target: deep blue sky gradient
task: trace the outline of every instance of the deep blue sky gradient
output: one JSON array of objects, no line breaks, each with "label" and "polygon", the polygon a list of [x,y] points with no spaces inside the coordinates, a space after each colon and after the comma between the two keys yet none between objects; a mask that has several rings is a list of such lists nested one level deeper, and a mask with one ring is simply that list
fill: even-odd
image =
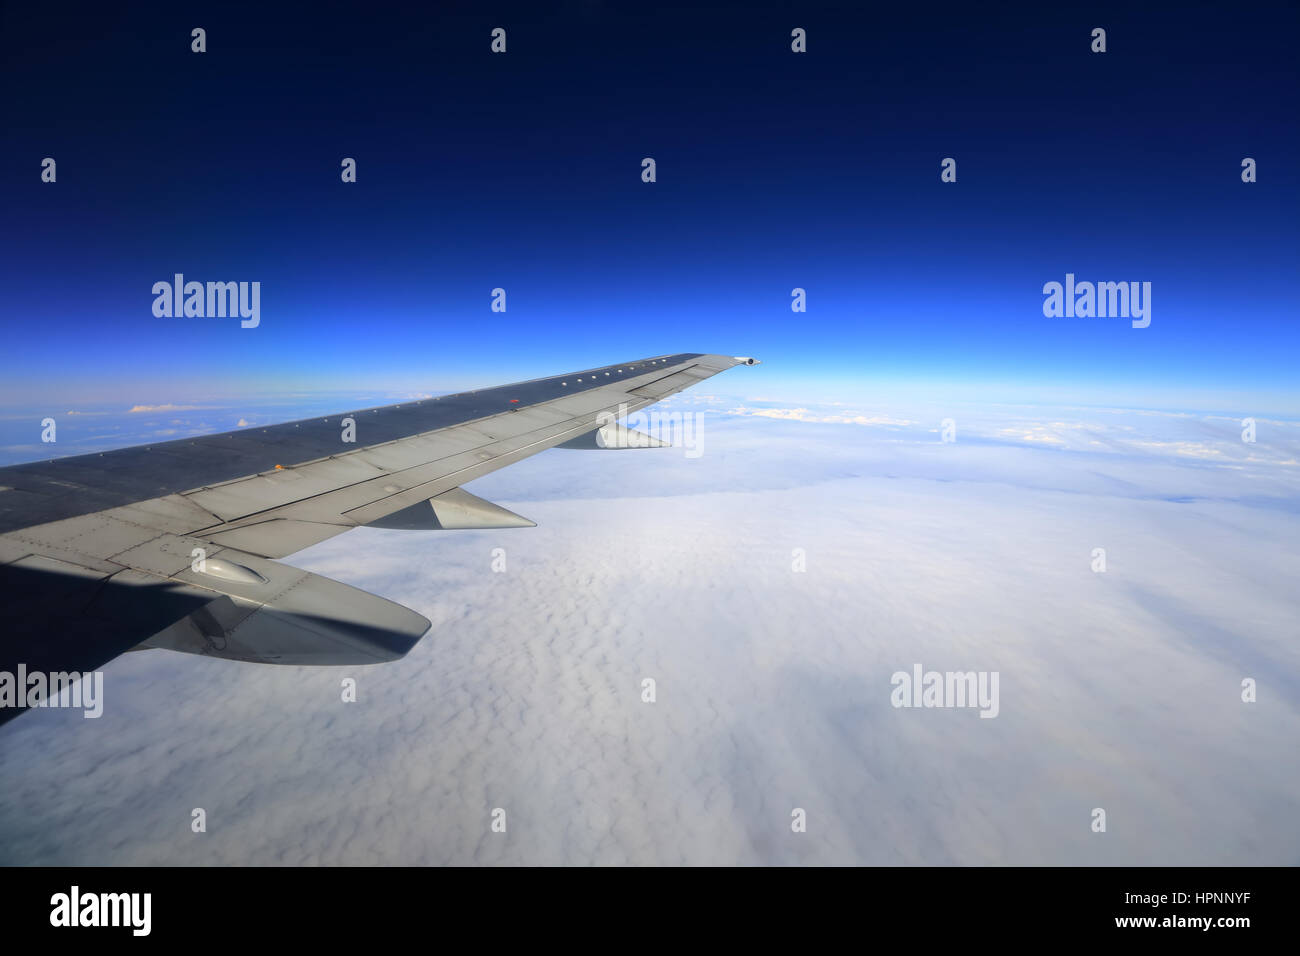
[{"label": "deep blue sky gradient", "polygon": [[[409,389],[488,384],[684,349],[761,356],[764,393],[919,382],[1010,391],[1054,387],[1140,398],[1152,390],[1203,407],[1208,393],[1247,393],[1274,410],[1297,404],[1299,208],[1295,5],[1186,6],[1143,12],[1122,4],[870,8],[862,4],[710,7],[583,3],[549,5],[323,5],[297,11],[205,4],[49,10],[11,3],[0,14],[5,119],[0,160],[4,350],[1,400],[172,402],[274,390]],[[1125,319],[1044,319],[1041,286],[1069,272],[1082,279],[1152,281],[1152,326],[1135,331]],[[262,327],[243,331],[234,319],[154,318],[150,286],[179,272],[194,280],[261,280]],[[1109,53],[1089,53],[1091,27],[1107,28]],[[509,53],[489,53],[489,30],[508,29]],[[789,52],[791,27],[809,30],[809,53]],[[1240,183],[1241,157],[1259,160],[1259,183]],[[189,53],[191,27],[208,29],[208,53]],[[358,159],[358,183],[339,182],[341,157]],[[39,182],[42,157],[58,159],[58,183]],[[958,159],[958,183],[939,182],[942,157]],[[808,313],[790,313],[792,287],[808,289]],[[490,289],[507,289],[508,313],[489,312]],[[658,183],[640,182],[641,157],[658,160]]]}]

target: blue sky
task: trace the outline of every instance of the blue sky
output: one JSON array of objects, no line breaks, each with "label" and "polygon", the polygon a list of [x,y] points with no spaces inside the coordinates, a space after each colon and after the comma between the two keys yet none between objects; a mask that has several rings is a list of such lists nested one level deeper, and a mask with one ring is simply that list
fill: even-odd
[{"label": "blue sky", "polygon": [[[1229,18],[1185,6],[1177,16],[1101,6],[869,15],[855,6],[617,10],[586,2],[551,12],[453,5],[422,16],[324,7],[316,17],[177,5],[88,11],[72,21],[38,9],[5,9],[3,82],[13,95],[0,160],[0,189],[9,222],[0,251],[7,335],[0,403],[178,403],[290,392],[441,390],[504,381],[683,349],[761,356],[764,393],[787,398],[927,392],[1297,414],[1295,268],[1300,259],[1296,80],[1290,46],[1300,15],[1282,5],[1250,5]],[[151,286],[179,271],[189,279],[261,281],[262,325],[249,331],[228,319],[154,317]],[[1041,286],[1070,272],[1085,280],[1152,282],[1152,325],[1137,330],[1124,319],[1044,319]],[[789,52],[791,27],[809,30],[809,53]],[[492,27],[507,28],[508,53],[487,52]],[[1108,29],[1108,53],[1088,52],[1092,27]],[[358,159],[358,183],[339,182],[341,157]],[[208,53],[190,53],[189,30],[208,29]],[[58,183],[39,182],[42,157],[57,158]],[[1240,182],[1242,157],[1258,160],[1259,182]],[[957,159],[958,182],[940,183],[939,161]],[[640,182],[642,157],[657,159],[658,182]],[[790,312],[792,288],[807,289],[808,313]],[[507,313],[489,311],[494,287],[507,290]]]}]

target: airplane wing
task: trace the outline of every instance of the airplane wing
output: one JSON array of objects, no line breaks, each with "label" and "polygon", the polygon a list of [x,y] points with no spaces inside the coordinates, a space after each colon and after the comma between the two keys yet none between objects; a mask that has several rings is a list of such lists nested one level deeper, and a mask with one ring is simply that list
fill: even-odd
[{"label": "airplane wing", "polygon": [[[0,674],[74,674],[92,671],[128,650],[155,647],[258,663],[331,665],[385,662],[404,656],[431,626],[426,618],[393,602],[274,560],[358,526],[432,530],[529,526],[533,523],[463,490],[461,484],[552,447],[637,447],[613,421],[738,364],[757,364],[755,359],[685,352],[508,385],[326,417],[0,468],[0,591],[5,613],[0,630]],[[0,724],[22,711],[0,699]]]}]

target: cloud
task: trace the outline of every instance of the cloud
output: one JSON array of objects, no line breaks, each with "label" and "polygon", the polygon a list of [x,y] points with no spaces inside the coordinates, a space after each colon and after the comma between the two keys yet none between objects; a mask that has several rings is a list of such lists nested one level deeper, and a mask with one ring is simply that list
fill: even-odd
[{"label": "cloud", "polygon": [[[1292,756],[1300,725],[1300,658],[1292,624],[1300,616],[1298,476],[1272,462],[1297,457],[1295,443],[1279,442],[1264,463],[1233,459],[1232,467],[1146,445],[1192,440],[1201,419],[1120,415],[1119,428],[1046,410],[966,408],[956,443],[944,444],[923,428],[897,434],[760,416],[708,416],[704,456],[693,460],[671,449],[613,453],[552,451],[474,482],[469,489],[539,522],[538,529],[423,534],[360,528],[288,560],[406,604],[430,618],[434,628],[403,662],[367,668],[266,668],[151,651],[122,657],[107,668],[105,717],[93,722],[63,711],[38,711],[1,728],[0,863],[81,864],[731,864],[1290,864],[1300,857],[1300,773]],[[889,676],[916,663],[928,669],[1000,672],[1000,716],[982,720],[972,711],[894,709]],[[1067,448],[998,437],[1037,424],[1071,443]],[[890,417],[929,423],[939,408],[887,412]],[[209,833],[190,833],[190,809],[207,809]],[[341,702],[341,678],[358,680],[358,702]],[[1105,807],[1110,832],[1092,833],[1090,812]],[[1258,703],[1240,701],[1243,678],[1259,681]],[[790,832],[793,808],[807,811],[808,833]],[[507,834],[488,831],[496,807],[507,811]],[[656,680],[657,702],[641,702],[644,679]],[[505,549],[506,571],[492,572],[493,548]],[[1091,570],[1097,548],[1106,548],[1107,571]]]},{"label": "cloud", "polygon": [[864,415],[815,413],[806,408],[799,407],[795,408],[784,407],[756,408],[742,405],[729,410],[729,414],[734,415],[816,423],[871,425],[907,426],[918,424],[911,420],[879,415]]},{"label": "cloud", "polygon": [[167,404],[149,405],[137,404],[129,409],[128,413],[166,412],[197,410],[202,406],[188,405]]},{"label": "cloud", "polygon": [[1136,447],[1162,452],[1169,452],[1190,457],[1205,458],[1215,458],[1224,456],[1224,450],[1202,442],[1176,441],[1135,441],[1130,444]]},{"label": "cloud", "polygon": [[1025,442],[1039,442],[1048,444],[1065,445],[1066,441],[1052,432],[1048,426],[1032,426],[1028,427],[1012,427],[999,429],[996,433],[1000,436]]}]

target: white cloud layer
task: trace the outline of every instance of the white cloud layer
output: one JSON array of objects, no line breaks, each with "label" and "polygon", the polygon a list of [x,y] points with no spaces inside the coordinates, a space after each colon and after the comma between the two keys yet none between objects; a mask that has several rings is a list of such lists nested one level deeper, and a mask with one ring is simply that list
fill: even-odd
[{"label": "white cloud layer", "polygon": [[[104,718],[36,711],[0,729],[0,863],[81,864],[805,863],[926,864],[1294,864],[1300,860],[1300,654],[1295,641],[1300,575],[1300,426],[1274,421],[1247,445],[1236,420],[1091,409],[795,409],[800,415],[706,412],[702,458],[667,449],[547,453],[469,486],[540,523],[538,529],[430,534],[360,529],[296,556],[291,562],[408,604],[434,621],[433,630],[403,662],[358,670],[257,667],[153,651],[124,656],[106,669]],[[1000,672],[1000,714],[892,708],[890,675],[913,667]],[[358,678],[359,702],[340,702],[342,677]],[[191,808],[207,810],[208,834],[190,832]],[[1245,677],[1258,680],[1258,703],[1240,701]],[[957,442],[939,441],[939,421],[954,418]],[[794,807],[807,811],[807,833],[790,832]],[[507,833],[489,832],[495,807],[506,810]],[[641,703],[641,681],[657,681],[657,703]],[[1106,809],[1107,833],[1090,831],[1094,807]],[[507,572],[489,571],[495,547],[506,549]],[[1107,572],[1090,570],[1096,548],[1106,548]],[[806,554],[807,572],[792,572],[795,548]]]},{"label": "white cloud layer", "polygon": [[166,411],[185,411],[196,410],[200,406],[190,405],[168,404],[161,404],[150,405],[142,404],[136,404],[129,409],[127,413],[148,413]]}]

